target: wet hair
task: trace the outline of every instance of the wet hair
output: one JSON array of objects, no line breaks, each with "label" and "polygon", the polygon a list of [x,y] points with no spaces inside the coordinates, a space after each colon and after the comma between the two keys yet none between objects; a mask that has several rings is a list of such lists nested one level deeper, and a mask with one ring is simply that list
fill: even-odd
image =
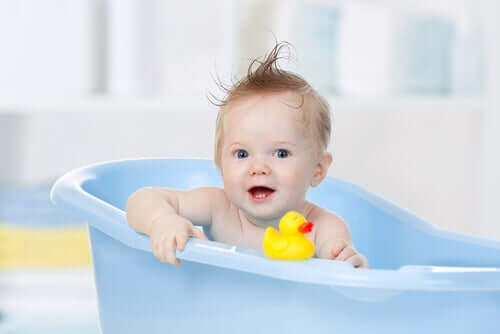
[{"label": "wet hair", "polygon": [[[281,69],[278,64],[279,59],[290,59],[290,44],[286,42],[278,42],[262,60],[256,58],[250,62],[246,76],[229,87],[224,85],[218,78],[215,83],[225,94],[225,98],[220,99],[210,93],[211,103],[219,107],[219,111],[216,121],[214,160],[216,165],[220,170],[221,166],[223,138],[224,131],[223,126],[225,114],[230,110],[230,106],[242,99],[260,94],[290,92],[296,93],[301,99],[301,104],[295,107],[303,111],[303,118],[305,127],[316,140],[320,152],[327,149],[331,134],[331,125],[330,108],[326,100],[318,94],[306,80],[297,74]],[[289,52],[282,57],[284,50]]]}]

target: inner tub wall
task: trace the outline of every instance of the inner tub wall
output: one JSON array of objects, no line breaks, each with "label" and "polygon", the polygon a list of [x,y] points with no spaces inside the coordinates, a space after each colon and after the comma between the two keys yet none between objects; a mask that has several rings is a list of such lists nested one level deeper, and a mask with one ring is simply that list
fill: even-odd
[{"label": "inner tub wall", "polygon": [[[380,292],[373,289],[345,288],[288,281],[183,260],[179,268],[160,263],[151,253],[128,247],[105,234],[91,227],[92,252],[98,292],[102,333],[197,333],[201,331],[208,333],[308,333],[312,330],[316,333],[435,333],[438,328],[447,333],[498,333],[500,314],[499,307],[500,291],[471,292],[381,291],[386,295],[380,298]],[[357,290],[363,298],[350,298],[351,289]]]},{"label": "inner tub wall", "polygon": [[[397,269],[406,265],[427,265],[473,267],[500,267],[500,250],[497,243],[493,242],[491,248],[483,243],[478,243],[476,238],[439,230],[429,223],[354,185],[328,176],[322,184],[308,191],[308,199],[334,212],[343,218],[349,226],[355,246],[362,254],[367,254],[371,268],[384,269]],[[147,186],[162,186],[183,189],[188,189],[201,186],[222,186],[219,174],[212,161],[201,159],[154,159],[148,164],[141,160],[131,161],[127,166],[127,171],[122,173],[112,165],[102,165],[96,178],[91,178],[82,185],[84,189],[98,198],[118,208],[124,210],[128,197],[139,188]]]}]

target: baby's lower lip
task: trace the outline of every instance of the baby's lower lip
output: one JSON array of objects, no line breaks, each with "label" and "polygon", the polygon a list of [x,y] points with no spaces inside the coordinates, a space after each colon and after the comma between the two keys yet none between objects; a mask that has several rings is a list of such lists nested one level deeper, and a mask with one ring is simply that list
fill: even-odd
[{"label": "baby's lower lip", "polygon": [[274,191],[265,194],[261,194],[257,196],[256,196],[250,191],[248,191],[249,196],[252,201],[257,202],[263,202],[269,199],[273,195],[275,191],[273,190]]}]

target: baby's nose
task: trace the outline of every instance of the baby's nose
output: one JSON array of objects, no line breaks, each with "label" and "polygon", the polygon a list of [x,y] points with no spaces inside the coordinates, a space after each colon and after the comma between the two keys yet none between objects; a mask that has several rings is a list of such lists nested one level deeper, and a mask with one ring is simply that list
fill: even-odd
[{"label": "baby's nose", "polygon": [[261,175],[270,175],[271,173],[271,169],[264,163],[259,161],[255,161],[257,162],[252,163],[249,169],[249,174],[250,176]]}]

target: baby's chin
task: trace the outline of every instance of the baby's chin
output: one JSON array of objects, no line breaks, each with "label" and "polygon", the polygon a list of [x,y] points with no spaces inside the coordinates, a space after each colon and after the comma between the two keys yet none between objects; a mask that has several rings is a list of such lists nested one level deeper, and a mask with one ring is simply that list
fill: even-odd
[{"label": "baby's chin", "polygon": [[244,210],[242,210],[249,221],[258,226],[263,227],[267,227],[271,226],[276,227],[279,225],[279,222],[285,213],[291,210],[282,210],[268,213],[260,212],[251,212]]}]

